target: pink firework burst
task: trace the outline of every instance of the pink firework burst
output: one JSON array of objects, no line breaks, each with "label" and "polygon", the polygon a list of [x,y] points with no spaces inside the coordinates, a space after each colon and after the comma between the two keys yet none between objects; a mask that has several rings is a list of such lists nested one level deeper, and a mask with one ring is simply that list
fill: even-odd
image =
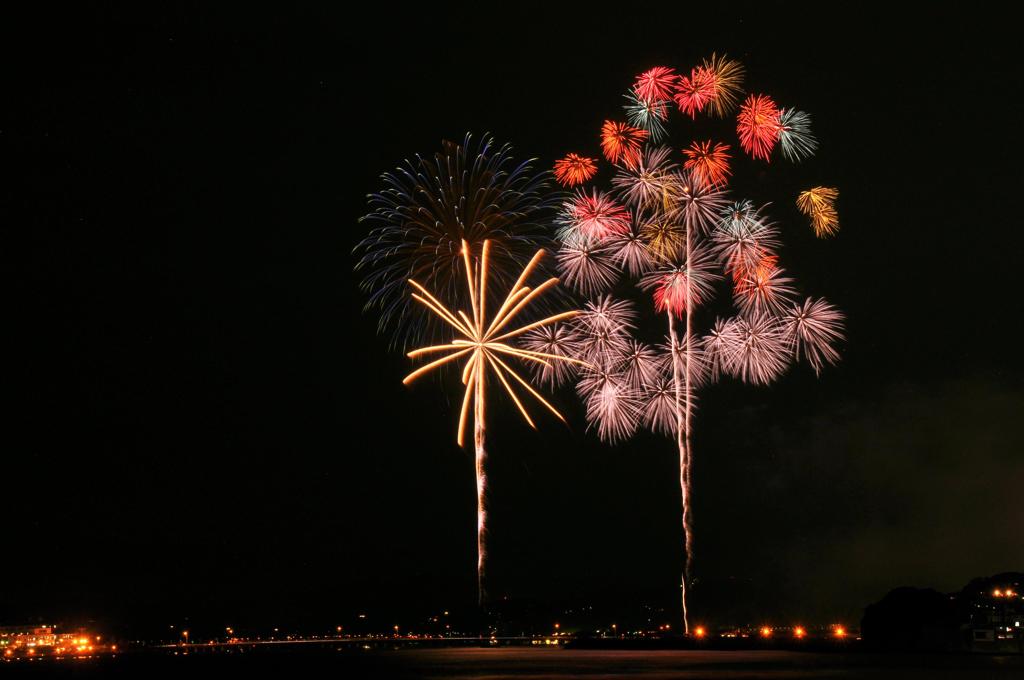
[{"label": "pink firework burst", "polygon": [[642,412],[642,401],[639,393],[620,376],[605,370],[586,371],[577,388],[585,403],[586,417],[591,426],[596,426],[599,438],[603,441],[614,443],[627,439],[635,433],[641,420]]},{"label": "pink firework burst", "polygon": [[615,234],[624,234],[630,231],[631,213],[605,193],[594,189],[589,194],[579,190],[568,204],[566,204],[562,220],[563,228],[561,237],[566,238],[575,234],[597,241],[602,241]]},{"label": "pink firework burst", "polygon": [[647,243],[642,237],[631,230],[627,233],[614,235],[607,242],[612,251],[615,264],[633,277],[639,276],[651,269],[654,263],[653,256]]},{"label": "pink firework burst", "polygon": [[727,271],[737,280],[743,278],[747,272],[761,266],[779,245],[778,233],[775,227],[762,216],[761,210],[756,208],[750,201],[744,200],[735,203],[722,212],[716,228],[712,235],[715,252],[723,262]]},{"label": "pink firework burst", "polygon": [[778,316],[784,312],[792,297],[796,295],[796,291],[792,286],[794,279],[784,276],[784,270],[775,265],[776,257],[766,257],[759,266],[748,270],[736,282],[734,288],[734,300],[741,313],[747,316],[762,312]]},{"label": "pink firework burst", "polygon": [[612,185],[618,196],[628,205],[638,210],[664,199],[666,188],[666,182],[670,180],[670,174],[677,166],[670,159],[672,151],[669,147],[648,147],[637,158],[619,169],[612,180]]},{"label": "pink firework burst", "polygon": [[728,370],[733,376],[751,384],[767,385],[782,375],[788,366],[789,353],[782,327],[776,318],[766,314],[755,314],[749,317],[740,316],[733,320],[735,335],[731,336],[736,343],[729,354]]},{"label": "pink firework burst", "polygon": [[656,66],[638,75],[633,89],[640,98],[647,101],[667,100],[671,98],[674,83],[678,77],[672,67]]},{"label": "pink firework burst", "polygon": [[730,373],[736,350],[739,345],[739,332],[734,320],[718,318],[709,333],[701,341],[701,345],[710,380],[715,382],[724,374]]},{"label": "pink firework burst", "polygon": [[771,152],[779,138],[781,129],[780,111],[772,99],[766,95],[759,95],[753,94],[748,96],[740,109],[738,116],[737,130],[742,148],[755,159],[769,160]]},{"label": "pink firework burst", "polygon": [[[570,324],[556,323],[531,330],[522,336],[519,346],[525,350],[558,357],[577,358],[580,354],[580,340]],[[577,366],[570,361],[531,362],[533,373],[539,383],[548,385],[553,388],[563,384],[576,374]]]},{"label": "pink firework burst", "polygon": [[695,119],[697,113],[702,111],[706,106],[716,98],[716,79],[714,71],[702,66],[693,68],[689,77],[680,77],[676,85],[674,99],[681,111]]},{"label": "pink firework burst", "polygon": [[628,343],[626,350],[615,369],[620,373],[628,384],[639,390],[643,390],[648,386],[656,383],[665,371],[665,367],[669,357],[650,346],[631,338]]},{"label": "pink firework burst", "polygon": [[582,235],[575,234],[564,240],[556,256],[563,283],[585,296],[591,296],[608,290],[617,280],[620,274],[612,259],[613,253],[608,245]]},{"label": "pink firework burst", "polygon": [[835,364],[841,357],[834,347],[835,343],[843,339],[843,313],[822,298],[816,300],[809,297],[802,303],[796,303],[782,316],[781,323],[784,337],[798,361],[803,354],[818,375],[825,364]]},{"label": "pink firework burst", "polygon": [[724,187],[719,185],[707,184],[697,179],[692,171],[674,172],[666,182],[667,192],[670,205],[666,211],[673,219],[683,223],[689,229],[699,230],[705,234],[709,234],[728,204]]}]

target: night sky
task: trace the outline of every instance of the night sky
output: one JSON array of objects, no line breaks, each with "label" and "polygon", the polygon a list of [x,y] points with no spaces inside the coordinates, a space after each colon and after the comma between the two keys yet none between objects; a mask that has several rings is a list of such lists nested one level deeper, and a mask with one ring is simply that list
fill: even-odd
[{"label": "night sky", "polygon": [[[973,576],[1024,569],[1024,392],[1021,381],[1021,80],[1017,38],[1005,16],[968,17],[973,8],[931,9],[909,21],[886,15],[818,16],[789,6],[723,14],[669,13],[644,3],[556,12],[546,5],[408,10],[382,2],[368,12],[277,16],[193,8],[158,13],[42,14],[5,22],[1,149],[12,176],[3,185],[2,493],[5,514],[0,579],[0,624],[78,617],[112,621],[327,621],[365,610],[473,609],[475,596],[473,453],[454,446],[457,409],[433,381],[402,387],[410,362],[387,346],[352,272],[366,194],[380,188],[379,174],[416,153],[432,154],[444,140],[489,131],[543,168],[571,149],[595,155],[601,121],[621,115],[621,96],[638,71],[662,63],[686,69],[715,50],[743,61],[749,87],[811,113],[822,150],[801,166],[737,161],[745,196],[766,203],[783,230],[782,262],[808,293],[827,296],[848,315],[842,363],[817,378],[804,364],[767,389],[726,382],[702,392],[695,436],[696,609],[700,616],[751,620],[857,620],[863,607],[899,584],[957,590]],[[680,545],[676,451],[669,440],[645,435],[613,448],[597,442],[570,390],[555,395],[571,426],[543,417],[533,433],[508,408],[490,422],[491,596],[527,602],[649,603],[676,608]],[[811,183],[839,187],[842,231],[832,240],[816,240],[791,201]]]}]

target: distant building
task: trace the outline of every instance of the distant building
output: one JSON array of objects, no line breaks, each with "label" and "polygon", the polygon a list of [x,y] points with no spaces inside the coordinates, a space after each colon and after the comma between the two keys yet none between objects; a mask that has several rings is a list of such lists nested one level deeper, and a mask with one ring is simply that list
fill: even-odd
[{"label": "distant building", "polygon": [[1020,578],[1015,579],[994,577],[983,581],[972,582],[974,592],[965,592],[969,603],[969,622],[966,627],[969,636],[968,645],[972,651],[1011,653],[1024,653],[1024,586]]},{"label": "distant building", "polygon": [[0,655],[7,659],[37,656],[75,656],[91,653],[98,648],[99,638],[84,631],[57,633],[54,626],[35,626],[31,627],[0,627]]}]

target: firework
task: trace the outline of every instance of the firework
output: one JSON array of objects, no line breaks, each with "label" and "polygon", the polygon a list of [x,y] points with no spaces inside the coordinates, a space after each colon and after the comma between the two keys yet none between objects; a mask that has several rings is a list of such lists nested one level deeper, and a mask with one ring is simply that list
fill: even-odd
[{"label": "firework", "polygon": [[[684,387],[687,383],[691,389],[700,387],[708,383],[711,377],[711,367],[705,353],[700,339],[692,336],[680,338],[678,336],[674,338],[670,335],[660,347],[667,357],[666,368],[669,376],[672,372],[674,364],[680,366],[680,372],[684,380]],[[694,401],[695,397],[691,396],[690,401]]]},{"label": "firework", "polygon": [[843,323],[844,315],[832,305],[823,299],[807,298],[804,302],[795,304],[786,312],[781,321],[782,331],[787,343],[792,349],[796,360],[805,357],[818,375],[825,364],[835,364],[840,358],[833,344],[843,339]]},{"label": "firework", "polygon": [[647,246],[649,252],[654,260],[669,261],[675,261],[684,247],[686,231],[683,226],[677,223],[666,214],[659,214],[641,226],[639,236]]},{"label": "firework", "polygon": [[652,384],[648,385],[644,393],[643,416],[643,426],[651,431],[668,436],[674,436],[678,425],[677,420],[678,411],[675,381],[671,373],[671,360],[668,364],[669,375],[664,376]]},{"label": "firework", "polygon": [[816,235],[820,238],[833,235],[838,231],[839,227],[838,215],[833,205],[838,197],[838,189],[826,187],[815,187],[809,190],[801,192],[797,199],[797,207],[804,214],[810,217],[812,226]]},{"label": "firework", "polygon": [[649,247],[643,236],[632,231],[626,233],[613,235],[607,242],[611,250],[613,263],[632,277],[639,276],[650,269],[653,265],[653,256]]},{"label": "firework", "polygon": [[716,253],[724,263],[726,270],[733,275],[734,279],[741,279],[749,272],[764,264],[766,259],[779,244],[777,231],[773,225],[766,221],[759,209],[755,208],[750,201],[744,200],[735,203],[722,212],[717,226],[712,235],[712,239]]},{"label": "firework", "polygon": [[710,185],[698,180],[692,172],[684,171],[673,173],[666,183],[666,213],[671,219],[681,222],[689,230],[708,234],[719,219],[720,215],[728,206],[724,189],[716,185]]},{"label": "firework", "polygon": [[[563,357],[568,359],[580,357],[580,339],[571,324],[556,323],[534,329],[524,334],[518,346],[534,353]],[[532,364],[531,367],[537,383],[554,388],[564,384],[576,374],[576,366],[573,362],[556,360],[541,364]]]},{"label": "firework", "polygon": [[545,195],[550,183],[548,173],[534,174],[528,162],[514,161],[509,145],[499,146],[487,135],[474,145],[468,133],[461,145],[445,141],[442,151],[431,157],[422,157],[382,176],[385,189],[368,197],[372,211],[360,220],[374,227],[354,250],[359,256],[355,269],[365,274],[359,286],[369,293],[366,309],[380,309],[379,331],[390,331],[392,343],[404,346],[424,340],[431,341],[442,331],[443,324],[421,307],[411,302],[405,293],[408,277],[416,278],[459,306],[469,306],[460,272],[462,240],[477,249],[485,238],[492,241],[490,272],[496,284],[507,286],[536,249],[550,243],[544,235],[548,225],[550,211],[557,206],[557,197]]},{"label": "firework", "polygon": [[592,370],[586,369],[577,389],[584,400],[587,420],[592,426],[596,426],[598,435],[601,440],[612,444],[627,439],[635,433],[642,417],[642,400],[640,394],[620,376],[603,369]]},{"label": "firework", "polygon": [[580,190],[564,206],[558,221],[561,226],[558,235],[562,241],[582,236],[595,241],[602,241],[613,235],[626,233],[630,231],[631,216],[629,212],[605,193],[594,189],[588,194]]},{"label": "firework", "polygon": [[778,137],[781,150],[784,157],[791,161],[798,162],[814,154],[819,144],[810,129],[811,119],[809,114],[793,109],[782,109],[779,116],[779,132]]},{"label": "firework", "polygon": [[554,163],[554,175],[557,181],[564,186],[572,187],[590,180],[597,171],[596,160],[573,153],[569,153],[563,158]]},{"label": "firework", "polygon": [[630,125],[648,132],[650,141],[658,143],[668,135],[665,125],[668,115],[668,101],[659,99],[644,99],[633,90],[624,95],[628,103],[623,107],[626,113],[627,120]]},{"label": "firework", "polygon": [[713,147],[711,141],[698,142],[694,141],[688,149],[682,151],[687,157],[683,167],[690,172],[694,180],[705,186],[723,186],[727,184],[731,171],[729,167],[729,145],[722,143],[715,143]]},{"label": "firework", "polygon": [[765,95],[749,95],[740,109],[738,117],[737,130],[742,148],[754,158],[768,161],[772,150],[779,137],[780,130],[779,111],[776,105],[771,98]]},{"label": "firework", "polygon": [[496,376],[528,424],[536,426],[509,380],[511,379],[564,422],[560,413],[505,361],[510,358],[545,365],[555,362],[585,363],[574,358],[510,346],[507,341],[535,329],[576,317],[577,311],[560,313],[511,330],[505,328],[520,312],[545,291],[557,284],[558,279],[552,278],[532,289],[524,284],[542,256],[544,250],[539,250],[525,267],[493,317],[488,317],[487,295],[490,275],[489,264],[490,240],[484,239],[478,266],[474,269],[469,243],[463,240],[461,254],[465,266],[468,297],[472,313],[460,310],[454,313],[425,287],[413,279],[408,281],[416,291],[411,298],[422,305],[453,330],[456,337],[448,343],[420,348],[407,353],[410,358],[447,353],[410,373],[402,382],[407,385],[426,373],[458,359],[465,359],[461,378],[465,388],[459,420],[457,439],[459,446],[463,446],[470,405],[473,409],[478,519],[477,539],[478,547],[478,591],[482,602],[484,595],[483,579],[486,554],[484,539],[486,529],[485,420],[485,374]]},{"label": "firework", "polygon": [[736,305],[742,314],[746,316],[763,312],[776,316],[782,314],[796,292],[792,285],[794,279],[784,276],[785,271],[775,265],[776,257],[767,257],[756,267],[746,270],[735,284],[734,293]]},{"label": "firework", "polygon": [[671,149],[667,147],[647,147],[641,154],[636,162],[624,167],[620,167],[612,180],[612,187],[626,204],[636,209],[640,209],[662,200],[670,173],[677,167],[670,161]]},{"label": "firework", "polygon": [[713,74],[714,90],[714,95],[711,101],[711,110],[720,118],[730,114],[735,107],[742,92],[742,83],[744,75],[743,66],[737,61],[728,59],[726,54],[719,58],[715,54],[703,62],[703,69]]},{"label": "firework", "polygon": [[681,264],[664,266],[657,268],[640,279],[639,286],[642,290],[653,290],[654,303],[656,311],[669,313],[681,319],[688,309],[698,306],[713,295],[713,283],[719,276],[714,272],[715,259],[709,250],[699,246],[691,246],[688,258]]},{"label": "firework", "polygon": [[649,101],[666,100],[671,97],[674,84],[678,77],[672,68],[661,66],[656,66],[640,74],[636,79],[633,90],[639,98]]},{"label": "firework", "polygon": [[736,349],[739,345],[740,337],[736,324],[733,319],[724,320],[719,317],[707,335],[700,341],[709,375],[710,381],[716,381],[724,374],[730,373]]},{"label": "firework", "polygon": [[642,392],[647,386],[655,384],[665,372],[668,356],[660,353],[655,348],[630,338],[625,348],[618,363],[614,368],[615,372],[621,375],[627,384]]},{"label": "firework", "polygon": [[622,123],[613,121],[605,121],[601,135],[601,146],[605,158],[613,164],[618,164],[620,160],[627,164],[634,162],[640,154],[641,145],[647,140],[649,133],[645,130]]},{"label": "firework", "polygon": [[630,332],[635,327],[636,311],[631,302],[606,295],[586,303],[573,324],[579,339],[579,355],[596,368],[603,368],[609,371],[627,355],[629,347]]},{"label": "firework", "polygon": [[611,245],[580,235],[568,238],[562,244],[556,256],[559,268],[566,284],[584,296],[588,297],[607,291],[617,280],[621,272],[613,262],[613,251]]},{"label": "firework", "polygon": [[734,327],[729,336],[736,343],[728,349],[726,367],[729,373],[745,382],[757,385],[767,385],[779,377],[787,369],[789,355],[788,348],[782,327],[776,318],[766,314],[754,314],[749,317],[739,316],[732,321]]},{"label": "firework", "polygon": [[705,106],[714,100],[716,93],[714,72],[702,66],[693,68],[689,77],[681,77],[677,83],[675,93],[673,97],[681,112],[695,118],[697,113],[703,110]]}]

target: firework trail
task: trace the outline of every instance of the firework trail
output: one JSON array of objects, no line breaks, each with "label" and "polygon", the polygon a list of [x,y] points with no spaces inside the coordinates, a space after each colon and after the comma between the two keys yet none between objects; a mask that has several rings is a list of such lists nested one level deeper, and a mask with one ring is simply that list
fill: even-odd
[{"label": "firework trail", "polygon": [[485,442],[486,384],[488,375],[496,377],[531,428],[537,428],[510,379],[564,422],[562,415],[506,362],[509,357],[550,368],[555,363],[586,363],[562,353],[553,353],[510,346],[508,340],[576,317],[576,310],[556,314],[511,330],[505,327],[538,297],[558,283],[558,278],[550,278],[535,288],[524,285],[545,251],[539,250],[522,271],[493,316],[488,315],[487,295],[491,273],[489,257],[491,242],[485,238],[476,268],[467,242],[463,241],[461,253],[464,264],[470,313],[460,310],[453,312],[424,286],[412,279],[408,281],[415,291],[411,297],[453,330],[455,337],[447,343],[414,349],[407,354],[411,358],[442,353],[447,354],[415,370],[402,381],[406,386],[421,376],[450,362],[463,358],[462,382],[465,387],[459,419],[457,441],[463,447],[470,406],[473,412],[477,511],[478,592],[481,604],[485,596],[484,580],[486,563],[486,497],[487,481],[485,469],[486,453]]}]

